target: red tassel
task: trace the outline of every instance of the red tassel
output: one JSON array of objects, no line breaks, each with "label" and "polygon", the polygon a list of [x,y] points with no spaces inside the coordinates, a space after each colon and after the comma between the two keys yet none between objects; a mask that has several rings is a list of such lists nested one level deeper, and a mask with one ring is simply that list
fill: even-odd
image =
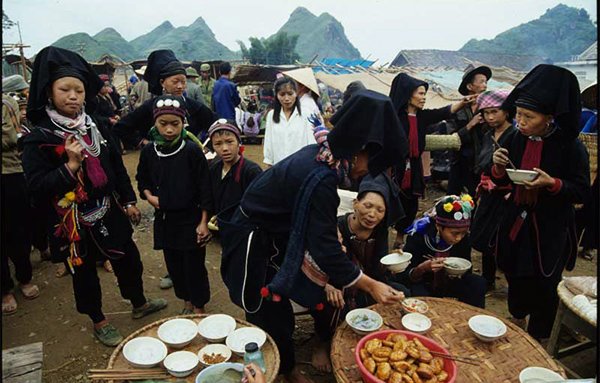
[{"label": "red tassel", "polygon": [[316,308],[316,310],[320,311],[324,309],[324,305],[322,303],[318,303],[320,304],[317,304],[315,308]]},{"label": "red tassel", "polygon": [[401,189],[404,190],[409,190],[411,186],[411,169],[407,169],[404,174],[401,185]]},{"label": "red tassel", "polygon": [[264,298],[268,297],[270,293],[267,287],[262,287],[260,291],[260,295]]},{"label": "red tassel", "polygon": [[272,301],[275,302],[280,302],[281,300],[281,296],[278,294],[273,293],[272,296]]}]

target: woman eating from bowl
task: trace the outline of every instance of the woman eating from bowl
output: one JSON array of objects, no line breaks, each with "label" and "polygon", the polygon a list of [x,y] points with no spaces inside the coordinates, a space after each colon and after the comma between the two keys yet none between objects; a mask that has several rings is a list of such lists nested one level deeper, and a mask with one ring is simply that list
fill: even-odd
[{"label": "woman eating from bowl", "polygon": [[467,260],[465,268],[468,268],[471,260],[468,234],[474,205],[470,196],[466,195],[460,197],[451,195],[442,198],[435,204],[435,214],[416,221],[410,228],[404,251],[412,254],[411,263],[402,275],[403,280],[410,289],[412,296],[446,296],[455,297],[460,301],[483,309],[485,305],[485,281],[481,276],[473,274],[470,269],[457,277],[450,277],[444,269],[446,267],[454,268],[462,265],[453,265],[451,260],[444,260],[448,257],[461,258]]},{"label": "woman eating from bowl", "polygon": [[375,176],[402,160],[407,150],[406,141],[389,98],[371,91],[362,91],[354,95],[331,120],[335,127],[330,131],[322,125],[315,128],[316,145],[309,145],[283,160],[256,178],[246,191],[240,203],[218,215],[223,251],[221,271],[233,302],[245,309],[247,320],[268,332],[277,343],[281,356],[281,372],[291,382],[309,382],[296,365],[293,340],[294,316],[290,299],[307,308],[320,309],[325,301],[324,286],[329,283],[339,289],[354,286],[369,293],[379,303],[395,303],[403,299],[403,294],[363,273],[342,251],[337,232],[338,185],[348,185],[368,173]]},{"label": "woman eating from bowl", "polygon": [[[561,279],[563,270],[573,270],[577,256],[577,239],[575,233],[573,204],[584,202],[590,191],[589,157],[585,148],[577,137],[579,133],[578,125],[581,111],[579,84],[574,74],[565,69],[550,65],[538,65],[515,87],[503,104],[504,108],[516,106],[516,117],[518,132],[506,146],[495,151],[493,157],[492,180],[498,185],[512,185],[515,190],[508,199],[507,206],[498,231],[497,248],[497,260],[499,268],[504,272],[509,286],[508,299],[509,311],[521,324],[529,314],[527,331],[536,339],[546,338],[550,335],[558,303],[557,286]],[[507,166],[536,172],[538,176],[534,180],[516,184],[509,178]]]},{"label": "woman eating from bowl", "polygon": [[[397,186],[384,172],[374,178],[367,174],[361,181],[357,197],[353,202],[354,212],[338,217],[338,227],[342,242],[349,259],[371,278],[385,283],[408,296],[410,291],[400,284],[395,282],[391,274],[387,273],[380,263],[381,258],[388,254],[388,228],[404,215],[399,199]],[[376,303],[369,294],[361,290],[353,288],[345,289],[338,289],[330,284],[326,284],[325,291],[327,302],[322,310],[315,310],[311,312],[315,321],[315,331],[319,338],[318,346],[313,350],[312,365],[319,371],[331,372],[331,363],[329,357],[329,346],[339,320],[344,318],[347,312],[354,309],[366,307]]]},{"label": "woman eating from bowl", "polygon": [[494,289],[496,274],[496,262],[494,254],[496,236],[501,218],[506,206],[506,196],[513,188],[509,185],[501,187],[493,182],[490,175],[493,152],[498,148],[498,144],[502,146],[511,141],[517,130],[513,124],[514,108],[504,109],[502,105],[509,92],[502,90],[495,90],[481,93],[477,101],[477,111],[482,114],[485,122],[490,129],[482,137],[478,167],[483,171],[477,190],[478,204],[471,227],[470,238],[472,247],[482,253],[482,274],[486,281],[488,291]]},{"label": "woman eating from bowl", "polygon": [[132,238],[133,231],[130,221],[137,225],[140,219],[140,212],[136,206],[136,197],[116,143],[106,129],[98,125],[90,115],[93,111],[93,100],[103,84],[90,65],[80,56],[70,51],[49,46],[38,53],[33,70],[27,114],[34,127],[23,141],[23,165],[29,190],[37,205],[47,213],[52,262],[64,263],[72,276],[77,311],[90,317],[94,325],[94,334],[104,345],[117,346],[123,339],[119,331],[107,321],[102,311],[102,293],[95,265],[96,260],[108,257],[113,267],[122,297],[133,304],[132,318],[137,319],[166,307],[167,303],[164,299],[147,300],[144,295],[142,279],[143,268],[138,249]]}]

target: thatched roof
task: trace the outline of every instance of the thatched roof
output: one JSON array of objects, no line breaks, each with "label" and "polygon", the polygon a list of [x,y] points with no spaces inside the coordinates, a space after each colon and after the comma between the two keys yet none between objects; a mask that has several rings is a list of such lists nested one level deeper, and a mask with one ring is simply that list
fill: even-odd
[{"label": "thatched roof", "polygon": [[273,84],[275,81],[278,73],[300,68],[299,66],[293,65],[279,65],[275,66],[259,65],[247,65],[236,65],[230,80],[239,86],[252,85],[260,85]]}]

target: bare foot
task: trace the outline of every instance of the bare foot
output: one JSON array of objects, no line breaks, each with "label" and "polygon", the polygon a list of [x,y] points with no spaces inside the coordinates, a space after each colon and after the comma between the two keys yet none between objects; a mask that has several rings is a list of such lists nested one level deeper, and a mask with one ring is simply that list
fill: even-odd
[{"label": "bare foot", "polygon": [[284,375],[286,379],[289,383],[314,383],[312,380],[303,375],[299,367],[295,366],[291,372],[287,374]]},{"label": "bare foot", "polygon": [[330,348],[330,343],[319,341],[318,342],[313,349],[312,360],[312,364],[313,368],[318,371],[324,373],[329,373],[332,371],[332,367],[330,358],[329,354]]},{"label": "bare foot", "polygon": [[109,260],[105,260],[103,264],[103,268],[109,273],[114,273],[114,271],[112,265]]}]

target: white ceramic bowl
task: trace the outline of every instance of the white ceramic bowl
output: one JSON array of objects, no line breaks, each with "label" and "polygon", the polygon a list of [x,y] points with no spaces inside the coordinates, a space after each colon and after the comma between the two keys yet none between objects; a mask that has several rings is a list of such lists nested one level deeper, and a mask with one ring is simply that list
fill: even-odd
[{"label": "white ceramic bowl", "polygon": [[[366,309],[354,309],[347,313],[345,318],[346,322],[352,330],[356,333],[360,335],[365,335],[378,330],[382,327],[383,323],[383,319],[380,314],[372,310]],[[369,322],[367,323],[361,323],[360,324],[361,320]]]},{"label": "white ceramic bowl", "polygon": [[551,370],[545,368],[539,367],[528,367],[521,371],[519,378],[519,383],[542,383],[556,381],[561,381],[566,380],[557,373]]},{"label": "white ceramic bowl", "polygon": [[219,373],[229,369],[234,369],[240,372],[240,377],[243,377],[243,371],[244,365],[240,363],[219,363],[221,364],[214,365],[207,367],[200,372],[195,379],[195,383],[215,383],[219,382],[220,375]]},{"label": "white ceramic bowl", "polygon": [[198,356],[192,352],[186,351],[179,351],[170,354],[165,358],[163,363],[169,374],[175,377],[185,377],[191,374],[198,365]]},{"label": "white ceramic bowl", "polygon": [[245,354],[245,348],[246,344],[253,342],[257,343],[257,344],[260,349],[266,340],[266,333],[262,330],[258,328],[252,327],[243,327],[245,328],[240,328],[232,332],[226,339],[226,343],[227,347],[237,355],[242,356]]},{"label": "white ceramic bowl", "polygon": [[507,331],[506,325],[500,320],[492,316],[484,315],[475,315],[469,319],[468,323],[469,327],[473,332],[477,338],[485,342],[491,342],[505,335]]},{"label": "white ceramic bowl", "polygon": [[123,354],[126,360],[134,367],[147,368],[154,367],[164,360],[168,353],[167,346],[161,341],[155,338],[149,337],[138,337],[127,342],[123,348]]},{"label": "white ceramic bowl", "polygon": [[184,347],[191,343],[198,333],[197,324],[193,321],[189,319],[177,318],[165,322],[159,327],[157,332],[158,338],[168,346],[170,347],[179,349]]},{"label": "white ceramic bowl", "polygon": [[518,185],[523,185],[523,181],[528,181],[530,182],[536,179],[539,174],[537,172],[529,170],[524,170],[506,169],[508,175],[511,180],[514,183]]},{"label": "white ceramic bowl", "polygon": [[419,334],[423,334],[431,328],[432,323],[430,319],[426,316],[422,314],[416,313],[412,313],[402,316],[401,322],[404,328],[409,331]]},{"label": "white ceramic bowl", "polygon": [[202,320],[198,325],[198,333],[205,339],[210,342],[221,342],[226,339],[228,335],[234,331],[236,327],[236,323],[234,318],[228,315],[222,314],[214,314],[216,315],[211,315]]},{"label": "white ceramic bowl", "polygon": [[448,257],[444,259],[444,269],[446,273],[450,278],[454,278],[458,277],[462,275],[472,267],[472,263],[466,259],[455,257]]},{"label": "white ceramic bowl", "polygon": [[412,298],[407,298],[402,301],[402,307],[404,312],[408,314],[411,313],[417,313],[424,314],[428,312],[429,308],[426,302],[418,299]]},{"label": "white ceramic bowl", "polygon": [[403,272],[409,265],[412,258],[412,254],[408,253],[391,253],[381,258],[380,263],[386,267],[386,268],[392,272],[397,273]]},{"label": "white ceramic bowl", "polygon": [[203,360],[204,355],[216,354],[220,354],[226,358],[220,363],[225,363],[230,359],[232,355],[232,351],[225,345],[221,344],[210,344],[201,349],[198,353],[198,358],[201,364],[205,366],[210,366],[216,364],[220,364],[218,363],[208,363]]}]

